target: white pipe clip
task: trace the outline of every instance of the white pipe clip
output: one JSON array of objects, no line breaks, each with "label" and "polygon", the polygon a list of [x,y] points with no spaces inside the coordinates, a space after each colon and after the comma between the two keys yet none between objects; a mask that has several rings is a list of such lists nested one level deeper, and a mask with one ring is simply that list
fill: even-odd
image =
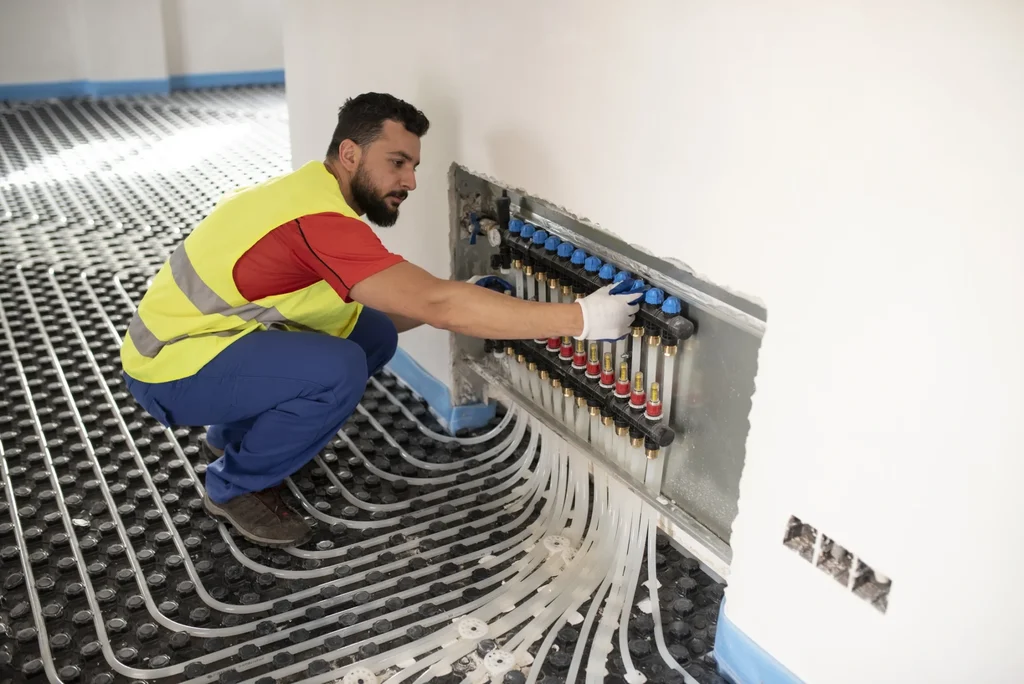
[{"label": "white pipe clip", "polygon": [[489,652],[484,658],[484,667],[494,680],[497,681],[516,666],[516,659],[513,653],[499,649],[496,649]]},{"label": "white pipe clip", "polygon": [[464,639],[470,639],[477,640],[482,639],[488,634],[488,627],[487,623],[479,619],[470,617],[465,617],[459,621],[457,629],[460,637]]},{"label": "white pipe clip", "polygon": [[375,673],[371,670],[365,667],[357,667],[346,674],[342,680],[342,684],[378,684],[378,679]]}]

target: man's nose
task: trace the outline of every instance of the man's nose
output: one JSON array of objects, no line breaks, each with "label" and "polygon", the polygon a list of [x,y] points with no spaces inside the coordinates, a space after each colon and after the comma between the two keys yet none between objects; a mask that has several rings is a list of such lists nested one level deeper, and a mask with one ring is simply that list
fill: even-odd
[{"label": "man's nose", "polygon": [[413,191],[416,187],[416,176],[414,170],[410,170],[403,174],[402,183],[402,188],[406,191]]}]

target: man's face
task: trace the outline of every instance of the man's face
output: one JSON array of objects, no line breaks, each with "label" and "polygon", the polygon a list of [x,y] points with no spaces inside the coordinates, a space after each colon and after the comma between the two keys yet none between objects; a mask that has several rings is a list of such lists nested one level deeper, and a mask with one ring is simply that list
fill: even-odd
[{"label": "man's face", "polygon": [[399,123],[389,120],[384,122],[380,136],[362,151],[356,171],[351,182],[351,191],[356,204],[375,225],[386,227],[394,225],[399,215],[399,205],[416,186],[415,170],[420,161],[420,138],[408,131]]}]

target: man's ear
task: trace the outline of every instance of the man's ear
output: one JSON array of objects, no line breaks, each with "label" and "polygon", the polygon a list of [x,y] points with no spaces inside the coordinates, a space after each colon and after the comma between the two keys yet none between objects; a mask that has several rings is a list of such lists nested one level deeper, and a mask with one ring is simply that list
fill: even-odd
[{"label": "man's ear", "polygon": [[358,166],[361,159],[362,149],[355,143],[351,140],[346,139],[342,141],[339,147],[339,162],[347,172],[354,173]]}]

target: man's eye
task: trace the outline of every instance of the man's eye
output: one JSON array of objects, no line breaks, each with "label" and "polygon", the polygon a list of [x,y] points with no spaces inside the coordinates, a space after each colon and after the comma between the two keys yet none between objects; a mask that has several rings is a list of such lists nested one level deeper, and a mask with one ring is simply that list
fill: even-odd
[{"label": "man's eye", "polygon": [[393,160],[393,163],[396,168],[401,168],[404,162],[404,160],[399,159],[397,160]]}]

